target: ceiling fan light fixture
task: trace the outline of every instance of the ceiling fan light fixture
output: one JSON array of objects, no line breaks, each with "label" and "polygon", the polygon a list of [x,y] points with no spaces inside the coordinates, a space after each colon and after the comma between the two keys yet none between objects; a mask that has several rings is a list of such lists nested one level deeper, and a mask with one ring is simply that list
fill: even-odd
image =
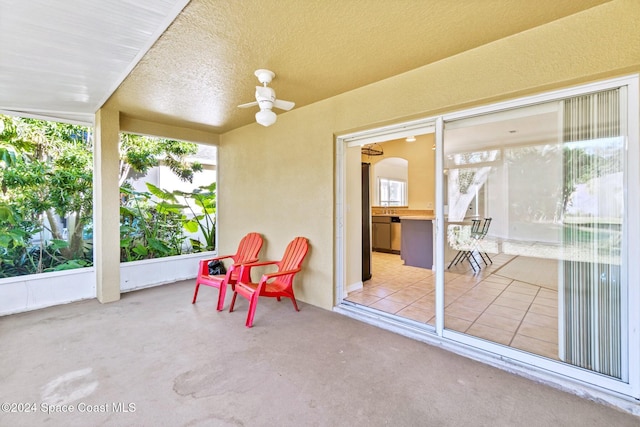
[{"label": "ceiling fan light fixture", "polygon": [[271,110],[266,109],[258,111],[255,115],[256,122],[261,125],[267,127],[275,123],[278,116]]},{"label": "ceiling fan light fixture", "polygon": [[416,140],[415,136],[410,136],[406,138],[406,142],[415,142]]}]

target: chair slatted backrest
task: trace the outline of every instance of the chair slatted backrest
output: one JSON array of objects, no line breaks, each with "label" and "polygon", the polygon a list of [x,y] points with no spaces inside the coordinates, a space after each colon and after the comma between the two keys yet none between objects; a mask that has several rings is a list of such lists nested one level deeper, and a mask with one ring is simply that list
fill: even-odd
[{"label": "chair slatted backrest", "polygon": [[480,232],[480,237],[483,238],[487,235],[490,224],[491,224],[492,218],[485,218],[484,222],[482,226],[482,230]]},{"label": "chair slatted backrest", "polygon": [[297,237],[289,243],[286,249],[282,259],[278,264],[278,270],[283,271],[296,269],[300,267],[308,250],[308,240],[303,237]]},{"label": "chair slatted backrest", "polygon": [[[263,244],[262,236],[258,233],[252,232],[246,235],[240,242],[236,253],[232,258],[235,264],[239,264],[249,262],[255,262],[258,258],[258,254]],[[239,270],[235,268],[227,272],[230,273],[229,279],[233,283],[238,280]]]},{"label": "chair slatted backrest", "polygon": [[234,263],[241,263],[257,259],[258,255],[263,243],[263,239],[259,233],[252,232],[247,234],[240,242],[236,253],[233,257]]},{"label": "chair slatted backrest", "polygon": [[[278,271],[286,271],[299,269],[308,251],[308,239],[303,237],[295,237],[288,245],[285,250],[282,260],[277,264],[278,268]],[[272,284],[279,284],[283,286],[290,285],[296,273],[278,277]]]}]

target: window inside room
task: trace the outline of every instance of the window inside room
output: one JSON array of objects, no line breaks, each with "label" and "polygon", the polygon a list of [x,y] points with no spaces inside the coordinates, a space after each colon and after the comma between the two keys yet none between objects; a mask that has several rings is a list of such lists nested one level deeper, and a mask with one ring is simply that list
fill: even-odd
[{"label": "window inside room", "polygon": [[379,178],[378,183],[378,190],[380,206],[407,206],[406,198],[407,190],[407,185],[406,181],[386,178]]}]

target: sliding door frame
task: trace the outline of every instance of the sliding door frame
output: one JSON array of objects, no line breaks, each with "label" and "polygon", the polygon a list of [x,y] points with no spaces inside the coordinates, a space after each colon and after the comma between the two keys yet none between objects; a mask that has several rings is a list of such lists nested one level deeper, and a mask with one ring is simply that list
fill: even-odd
[{"label": "sliding door frame", "polygon": [[[608,390],[621,397],[640,399],[640,309],[640,263],[631,261],[640,259],[640,239],[628,236],[640,236],[640,221],[630,219],[640,218],[640,163],[639,122],[640,112],[639,99],[640,93],[639,76],[636,74],[558,90],[475,108],[467,109],[414,121],[336,136],[335,224],[335,250],[336,311],[416,339],[440,346],[475,359],[529,376],[534,375],[575,391],[591,386]],[[445,240],[444,219],[443,147],[446,143],[443,130],[445,122],[508,110],[600,91],[626,86],[626,142],[625,189],[627,196],[625,210],[625,232],[628,242],[623,263],[627,271],[626,314],[627,324],[623,325],[626,331],[628,382],[622,381],[562,362],[549,359],[444,328],[444,244]],[[434,330],[413,327],[411,323],[376,314],[344,301],[346,286],[346,219],[348,202],[346,198],[346,148],[358,145],[403,137],[416,132],[415,128],[433,126],[436,144],[436,189],[435,222],[436,325]]]}]

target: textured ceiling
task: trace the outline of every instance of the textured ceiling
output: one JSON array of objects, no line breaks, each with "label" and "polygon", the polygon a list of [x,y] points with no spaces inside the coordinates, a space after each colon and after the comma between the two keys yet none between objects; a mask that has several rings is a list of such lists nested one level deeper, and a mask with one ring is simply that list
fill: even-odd
[{"label": "textured ceiling", "polygon": [[[296,102],[297,108],[396,75],[601,4],[608,0],[393,0],[192,0],[139,62],[108,101],[129,117],[222,133],[253,122],[256,109],[238,109],[236,105],[253,101],[257,80],[252,72],[259,68],[269,68],[277,74],[272,86],[279,98]],[[21,73],[16,67],[7,67],[8,60],[3,54],[0,58],[0,70],[9,72],[0,78],[0,110],[9,105],[19,110],[21,106],[37,107],[37,94],[29,92],[39,76]],[[141,23],[118,26],[113,23],[127,14],[126,8],[139,2],[109,0],[112,9],[101,8],[100,15],[114,25],[114,35],[100,41],[117,50],[127,44],[117,35],[132,30],[154,31]],[[53,96],[61,112],[69,111],[65,100],[70,98],[82,101],[83,90],[103,78],[111,85],[119,82],[115,75],[101,75],[75,86],[53,79],[49,82],[58,93],[42,92],[43,101]],[[0,0],[2,32],[6,22],[25,18],[26,8],[7,8],[6,4],[17,5],[18,1]],[[43,50],[36,53],[44,69],[56,63],[59,54]],[[82,43],[72,34],[74,42],[56,41],[70,50],[86,48],[90,40]],[[95,113],[95,97],[84,103],[84,113]],[[89,8],[77,6],[73,12],[82,18]],[[17,87],[8,97],[4,94],[10,83]],[[15,38],[27,30],[14,26]],[[83,58],[78,58],[77,67],[84,67]],[[94,6],[102,4],[99,0],[89,0]],[[40,0],[42,9],[51,3]],[[178,2],[145,1],[154,4]],[[4,50],[4,40],[0,38],[0,48]]]}]

